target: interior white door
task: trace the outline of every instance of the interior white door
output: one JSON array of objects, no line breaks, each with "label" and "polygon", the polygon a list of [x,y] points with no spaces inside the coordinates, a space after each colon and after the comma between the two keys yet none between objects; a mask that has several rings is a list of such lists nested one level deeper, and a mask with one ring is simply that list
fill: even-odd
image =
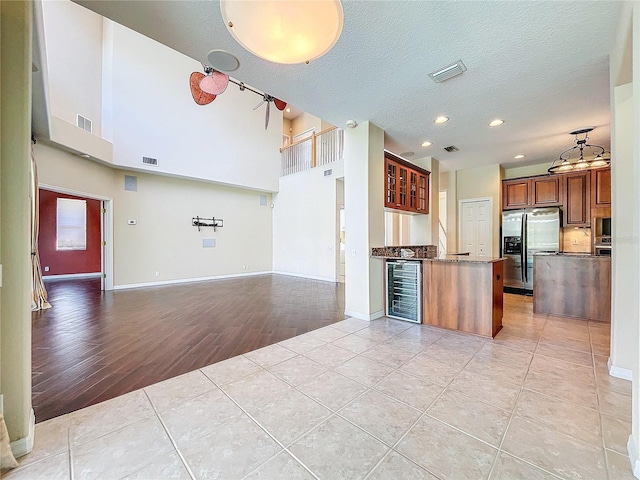
[{"label": "interior white door", "polygon": [[491,213],[492,207],[490,199],[480,199],[476,200],[462,200],[460,203],[460,216],[459,253],[468,252],[472,256],[492,256],[492,220]]}]

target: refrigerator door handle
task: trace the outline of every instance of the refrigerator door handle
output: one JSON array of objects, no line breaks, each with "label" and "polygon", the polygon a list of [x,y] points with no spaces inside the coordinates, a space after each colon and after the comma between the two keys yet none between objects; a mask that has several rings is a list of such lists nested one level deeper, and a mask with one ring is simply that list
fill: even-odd
[{"label": "refrigerator door handle", "polygon": [[524,213],[521,225],[521,262],[522,268],[521,270],[523,283],[527,284],[527,242],[526,233],[527,213]]}]

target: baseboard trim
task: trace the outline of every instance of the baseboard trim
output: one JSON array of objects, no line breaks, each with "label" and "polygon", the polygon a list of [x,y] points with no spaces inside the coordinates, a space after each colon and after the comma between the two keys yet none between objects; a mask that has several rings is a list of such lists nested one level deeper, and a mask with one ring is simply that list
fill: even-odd
[{"label": "baseboard trim", "polygon": [[10,443],[10,447],[13,455],[16,459],[30,453],[33,449],[34,445],[35,429],[35,416],[34,411],[32,408],[30,412],[29,431],[28,436],[15,441]]},{"label": "baseboard trim", "polygon": [[627,449],[631,465],[633,475],[637,478],[640,478],[640,459],[636,453],[635,443],[634,440],[633,435],[630,435],[627,445]]},{"label": "baseboard trim", "polygon": [[301,274],[281,271],[273,271],[270,273],[281,275],[291,276],[295,277],[304,278],[315,280],[337,283],[337,280],[333,278],[317,276]]},{"label": "baseboard trim", "polygon": [[368,321],[372,321],[380,318],[384,316],[384,311],[375,312],[371,314],[367,314],[350,310],[345,310],[345,315],[351,317],[359,319]]},{"label": "baseboard trim", "polygon": [[149,287],[168,285],[188,283],[193,283],[214,280],[234,278],[254,276],[263,275],[273,273],[270,271],[259,271],[261,272],[256,272],[236,274],[220,275],[215,276],[199,277],[183,279],[178,279],[162,281],[131,284],[114,285],[113,289],[118,290],[131,289]]},{"label": "baseboard trim", "polygon": [[621,379],[631,381],[633,380],[633,374],[632,370],[620,367],[613,366],[611,358],[610,356],[607,363],[609,374],[612,376]]},{"label": "baseboard trim", "polygon": [[98,278],[103,274],[100,272],[96,272],[92,273],[87,273],[71,274],[49,275],[43,276],[43,279],[47,280],[64,279],[92,278]]}]

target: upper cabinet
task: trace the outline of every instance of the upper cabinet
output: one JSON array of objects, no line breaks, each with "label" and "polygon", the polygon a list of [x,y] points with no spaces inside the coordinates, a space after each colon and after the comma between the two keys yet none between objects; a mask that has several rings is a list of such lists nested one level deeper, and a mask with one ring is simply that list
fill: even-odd
[{"label": "upper cabinet", "polygon": [[399,158],[386,154],[385,159],[385,207],[409,212],[425,214],[429,213],[429,172]]},{"label": "upper cabinet", "polygon": [[567,226],[581,227],[579,226],[590,226],[590,189],[591,171],[572,173],[563,175],[565,182],[564,218],[565,216],[564,224]]},{"label": "upper cabinet", "polygon": [[597,169],[591,171],[591,204],[592,208],[603,207],[610,207],[611,203],[611,169],[610,168]]},{"label": "upper cabinet", "polygon": [[562,207],[564,212],[564,226],[587,227],[591,225],[591,217],[611,217],[611,171],[608,167],[590,170],[576,171],[568,173],[545,175],[503,180],[502,185],[502,196],[503,210],[533,207],[558,206]]},{"label": "upper cabinet", "polygon": [[562,203],[562,183],[557,175],[545,175],[543,176],[505,180],[502,182],[503,188],[503,210],[531,207],[560,206]]}]

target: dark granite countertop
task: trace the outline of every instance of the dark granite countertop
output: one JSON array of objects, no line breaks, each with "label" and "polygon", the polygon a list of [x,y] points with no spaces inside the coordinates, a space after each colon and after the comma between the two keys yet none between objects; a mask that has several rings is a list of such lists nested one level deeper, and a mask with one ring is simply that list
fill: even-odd
[{"label": "dark granite countertop", "polygon": [[411,261],[425,261],[459,263],[492,263],[500,261],[503,261],[503,258],[489,257],[482,257],[462,255],[446,255],[435,258],[419,258],[387,256],[382,256],[372,255],[373,258],[393,259]]},{"label": "dark granite countertop", "polygon": [[595,255],[590,253],[584,252],[561,252],[557,253],[549,252],[541,252],[539,253],[535,253],[534,256],[555,257],[564,257],[587,258],[612,258],[608,255]]}]

